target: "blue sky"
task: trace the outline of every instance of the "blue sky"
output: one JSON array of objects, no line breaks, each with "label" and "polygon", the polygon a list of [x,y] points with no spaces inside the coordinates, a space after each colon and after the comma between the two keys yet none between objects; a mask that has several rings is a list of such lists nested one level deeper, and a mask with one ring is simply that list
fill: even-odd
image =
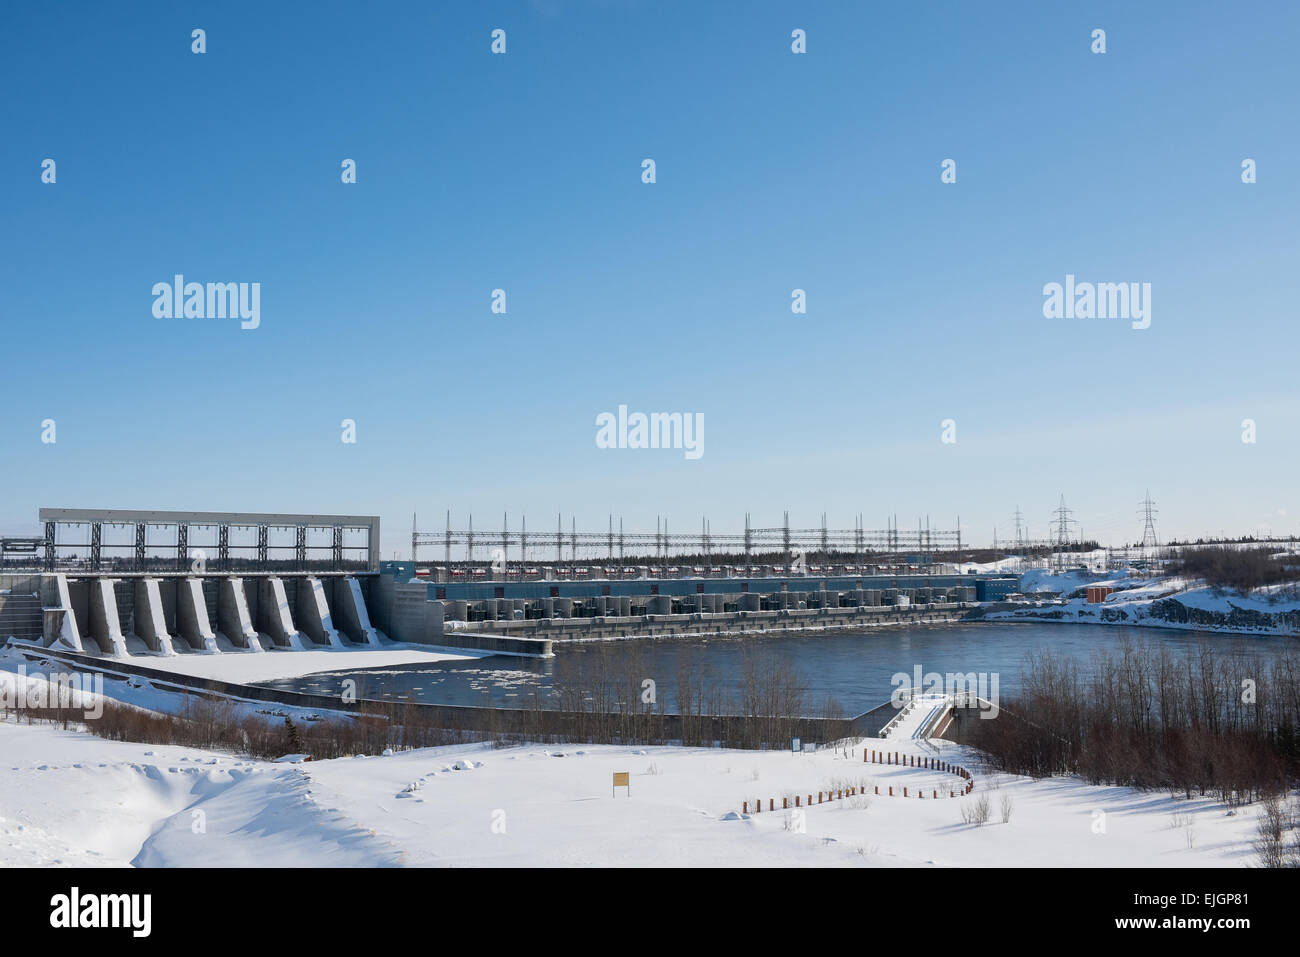
[{"label": "blue sky", "polygon": [[[0,51],[9,82],[0,164],[6,401],[0,423],[0,532],[32,532],[39,506],[380,513],[387,556],[406,549],[412,511],[438,529],[444,512],[553,529],[557,512],[602,529],[611,513],[644,530],[665,514],[675,529],[778,524],[785,508],[797,525],[914,522],[919,514],[979,542],[1008,533],[1017,503],[1041,535],[1062,492],[1088,535],[1119,543],[1141,535],[1137,503],[1150,487],[1165,537],[1215,531],[1299,532],[1300,403],[1294,387],[1299,289],[1296,36],[1300,11],[1294,4],[643,3],[557,1],[503,4],[63,4],[7,10]],[[1152,324],[1044,318],[1042,287],[1070,273],[1082,280],[1152,283]],[[151,287],[179,272],[189,280],[261,282],[261,324],[153,317]],[[595,417],[618,408],[703,413],[706,453],[596,448]],[[507,54],[489,52],[494,27],[507,30]],[[507,314],[490,313],[492,289],[507,290]],[[792,289],[807,290],[808,313],[791,314]],[[792,29],[807,30],[807,54],[790,52]],[[340,183],[342,159],[357,161],[357,184]],[[207,30],[207,53],[190,53],[193,28]],[[1092,29],[1106,29],[1107,53],[1090,53]],[[1240,182],[1245,157],[1257,160],[1258,183]],[[957,161],[957,183],[939,182],[943,159]],[[957,420],[957,443],[939,442],[945,418]],[[355,419],[357,443],[340,442],[342,419]],[[57,161],[57,183],[41,183],[43,159]],[[640,181],[645,157],[657,161],[657,183]],[[1241,442],[1243,418],[1257,422],[1257,443]],[[45,418],[56,420],[57,442],[40,441]]]}]

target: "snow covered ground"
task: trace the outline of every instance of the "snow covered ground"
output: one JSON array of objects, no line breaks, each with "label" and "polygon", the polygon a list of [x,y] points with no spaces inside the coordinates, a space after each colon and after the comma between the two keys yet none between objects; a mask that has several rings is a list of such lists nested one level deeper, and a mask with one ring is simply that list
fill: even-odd
[{"label": "snow covered ground", "polygon": [[[1058,573],[1036,568],[1021,576],[1019,587],[1028,600],[1014,605],[998,604],[981,616],[988,621],[1023,619],[1156,627],[1238,634],[1294,635],[1300,632],[1300,592],[1293,584],[1268,586],[1245,593],[1207,586],[1203,580],[1169,575],[1150,578],[1135,577],[1126,571],[1103,573],[1076,569]],[[1108,586],[1115,590],[1103,602],[1088,604],[1085,595],[1069,596],[1089,585]],[[1062,600],[1042,602],[1045,593],[1059,594]]]},{"label": "snow covered ground", "polygon": [[12,720],[0,722],[0,866],[105,866],[185,864],[189,866],[325,865],[343,864],[364,866],[395,863],[400,854],[357,824],[311,800],[301,765],[276,765],[183,748],[112,742],[43,725],[17,725]]},{"label": "snow covered ground", "polygon": [[[400,643],[386,643],[378,648],[319,648],[301,651],[277,650],[260,653],[234,652],[212,655],[193,654],[172,656],[138,655],[132,657],[132,663],[154,669],[239,683],[286,679],[316,673],[484,658],[485,652]],[[112,668],[112,659],[105,659],[105,667]]]},{"label": "snow covered ground", "polygon": [[[158,713],[178,713],[191,697],[177,686],[170,686],[139,677],[117,678],[107,674],[101,679],[60,668],[52,663],[28,661],[17,647],[0,648],[0,703],[54,701],[58,692],[51,693],[51,678],[55,681],[74,679],[75,698],[65,704],[76,708],[94,710],[101,700],[108,700]],[[320,710],[268,704],[262,701],[233,699],[239,715],[248,716],[258,712],[289,716],[297,720],[311,720],[323,716]],[[112,659],[106,659],[106,667],[111,668]],[[264,654],[247,657],[269,657]]]},{"label": "snow covered ground", "polygon": [[[849,751],[802,754],[665,747],[571,746],[457,746],[299,764],[267,763],[193,749],[104,741],[82,732],[18,724],[0,720],[0,866],[379,866],[383,865],[662,866],[1244,866],[1255,862],[1251,845],[1259,808],[1228,809],[1214,802],[1059,779],[1039,780],[982,774],[973,753],[947,742],[865,739]],[[942,795],[957,780],[947,774],[907,767],[862,764],[862,746],[939,756],[974,769],[977,788],[969,798],[909,799],[872,796],[816,805],[795,816],[780,811],[781,799],[841,787],[939,789]],[[961,805],[988,794],[993,817],[983,826],[963,823]],[[631,788],[610,796],[614,771],[629,771]],[[778,810],[752,814],[753,801],[774,799]],[[1009,823],[1000,821],[1003,797],[1012,803]],[[752,813],[738,814],[747,799]]]},{"label": "snow covered ground", "polygon": [[[104,741],[85,732],[0,719],[0,866],[483,866],[1129,866],[1245,866],[1253,863],[1258,806],[1231,810],[1212,800],[1089,785],[1075,778],[1035,780],[983,772],[976,753],[948,742],[916,738],[936,704],[924,695],[887,740],[868,738],[836,750],[801,754],[673,747],[464,745],[306,763],[272,763],[191,748]],[[945,796],[962,782],[951,774],[901,765],[864,764],[863,748],[940,758],[973,770],[977,788],[966,799]],[[103,694],[151,710],[175,710],[183,697],[135,680],[107,683]],[[13,694],[45,679],[12,650],[0,656],[0,682]],[[782,799],[853,787],[866,794],[783,813]],[[964,822],[962,809],[987,796],[992,817],[983,826]],[[628,771],[632,787],[611,795],[612,774]],[[939,795],[923,799],[886,796],[890,787]],[[1009,822],[1002,823],[1003,799],[1010,803]]]}]

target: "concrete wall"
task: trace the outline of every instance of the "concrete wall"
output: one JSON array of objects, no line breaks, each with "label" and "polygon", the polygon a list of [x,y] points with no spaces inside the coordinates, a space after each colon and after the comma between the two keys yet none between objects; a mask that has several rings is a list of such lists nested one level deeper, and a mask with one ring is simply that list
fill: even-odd
[{"label": "concrete wall", "polygon": [[249,605],[243,579],[237,578],[226,578],[219,580],[218,613],[218,627],[236,647],[247,648],[252,651],[264,651],[253,624],[252,612]]},{"label": "concrete wall", "polygon": [[[965,614],[965,610],[954,604],[903,608],[891,606],[799,609],[795,607],[760,611],[743,610],[703,615],[681,613],[590,618],[533,618],[523,621],[476,622],[470,627],[477,632],[568,641],[639,637],[672,637],[693,635],[754,634],[822,629],[843,629],[882,624],[902,624],[921,621],[956,621]],[[448,629],[446,644],[458,632]],[[797,601],[797,594],[792,594],[791,602]]]},{"label": "concrete wall", "polygon": [[176,584],[175,590],[177,595],[176,612],[177,623],[175,633],[180,635],[192,650],[214,653],[218,651],[214,633],[209,616],[207,600],[203,587],[203,582],[194,578],[186,578]]},{"label": "concrete wall", "polygon": [[379,639],[370,617],[361,582],[356,577],[332,579],[333,597],[331,603],[333,618],[340,630],[353,642],[374,646],[379,645]]},{"label": "concrete wall", "polygon": [[297,596],[294,621],[297,625],[313,642],[334,647],[342,647],[343,643],[339,634],[334,626],[324,586],[318,577],[305,577],[295,581]]},{"label": "concrete wall", "polygon": [[[70,579],[65,573],[26,573],[21,576],[0,575],[0,638],[17,637],[93,654],[131,654],[125,642],[138,637],[151,651],[163,654],[190,651],[217,653],[223,649],[216,636],[222,634],[235,647],[263,651],[272,643],[289,648],[323,645],[345,648],[349,643],[378,647],[382,637],[371,622],[366,595],[372,591],[368,577],[333,576],[292,579],[208,576],[96,577]],[[300,613],[304,630],[297,628]]]},{"label": "concrete wall", "polygon": [[[412,583],[395,582],[392,587],[394,599],[390,617],[389,636],[396,641],[435,644],[440,643],[442,637],[444,612],[443,603],[428,601],[428,587],[423,583]],[[436,615],[430,608],[437,605]]]},{"label": "concrete wall", "polygon": [[[50,645],[58,641],[81,652],[85,647],[82,640],[82,624],[88,621],[84,604],[79,618],[72,595],[72,589],[65,575],[54,575],[51,587],[53,593],[50,605],[63,610],[48,612],[46,620],[46,637],[45,644]],[[83,596],[87,593],[82,589]]]},{"label": "concrete wall", "polygon": [[115,657],[122,657],[128,654],[125,644],[120,619],[113,579],[100,578],[90,581],[89,620],[89,630],[101,653]]},{"label": "concrete wall", "polygon": [[305,646],[294,622],[284,580],[277,577],[267,577],[259,580],[258,593],[258,630],[269,635],[277,646],[298,650],[303,650]]},{"label": "concrete wall", "polygon": [[41,641],[45,629],[41,577],[34,575],[0,575],[0,641],[10,636],[31,641]]},{"label": "concrete wall", "polygon": [[395,612],[397,586],[403,579],[387,574],[376,576],[369,576],[369,594],[365,595],[367,607],[372,625],[391,637],[395,637],[393,619]]},{"label": "concrete wall", "polygon": [[159,585],[166,621],[167,629],[174,637],[177,633],[178,627],[178,600],[181,587],[181,581],[173,578],[159,578]]},{"label": "concrete wall", "polygon": [[134,581],[134,604],[133,627],[134,633],[146,643],[150,650],[163,655],[174,655],[175,653],[167,627],[166,619],[158,579],[146,578]]}]

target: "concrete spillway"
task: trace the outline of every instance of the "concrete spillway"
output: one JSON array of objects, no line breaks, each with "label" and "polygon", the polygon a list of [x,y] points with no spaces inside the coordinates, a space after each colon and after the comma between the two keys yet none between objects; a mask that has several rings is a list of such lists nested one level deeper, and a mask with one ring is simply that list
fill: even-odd
[{"label": "concrete spillway", "polygon": [[344,643],[334,625],[323,585],[320,579],[315,577],[300,579],[298,590],[298,598],[296,611],[298,626],[317,644],[327,644],[333,647],[343,647]]},{"label": "concrete spillway", "polygon": [[89,607],[90,633],[102,652],[113,657],[123,657],[129,655],[121,627],[113,579],[101,578],[91,582]]},{"label": "concrete spillway", "polygon": [[306,574],[289,577],[187,574],[157,574],[115,577],[79,574],[50,573],[41,577],[42,642],[82,653],[124,657],[144,655],[166,657],[196,653],[345,650],[358,646],[379,649],[385,637],[372,624],[365,600],[365,582],[351,576]]},{"label": "concrete spillway", "polygon": [[371,623],[359,582],[355,577],[347,577],[340,582],[336,582],[334,590],[335,606],[335,616],[346,633],[356,641],[372,646],[379,646],[378,634]]},{"label": "concrete spillway", "polygon": [[143,640],[151,651],[166,656],[176,655],[167,627],[159,583],[156,578],[139,579],[135,585],[134,608],[134,631],[137,637]]},{"label": "concrete spillway", "polygon": [[265,622],[268,632],[277,645],[295,650],[305,650],[302,637],[294,624],[289,601],[285,589],[283,580],[277,577],[272,577],[263,580],[259,595],[259,619]]},{"label": "concrete spillway", "polygon": [[258,634],[254,627],[249,608],[243,580],[239,578],[221,579],[218,604],[218,627],[235,646],[254,652],[264,651]]},{"label": "concrete spillway", "polygon": [[179,581],[177,589],[177,608],[176,612],[177,630],[181,636],[193,649],[207,653],[218,653],[219,649],[209,618],[207,606],[201,580],[194,578],[189,578]]},{"label": "concrete spillway", "polygon": [[[78,652],[83,652],[84,648],[74,609],[66,576],[59,574],[54,577],[55,590],[57,603],[54,607],[46,609],[46,612],[53,612],[58,624],[57,634],[51,635],[47,632],[47,643],[56,640]],[[51,616],[47,614],[47,629],[49,629]]]}]

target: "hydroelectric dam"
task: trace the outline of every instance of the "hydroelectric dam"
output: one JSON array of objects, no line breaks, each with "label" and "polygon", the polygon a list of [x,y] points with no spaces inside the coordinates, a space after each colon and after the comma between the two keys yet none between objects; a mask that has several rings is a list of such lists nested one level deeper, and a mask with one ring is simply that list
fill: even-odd
[{"label": "hydroelectric dam", "polygon": [[[523,541],[518,562],[468,560],[435,566],[380,560],[378,516],[44,508],[39,513],[45,537],[0,540],[0,639],[9,637],[89,655],[117,658],[375,649],[396,644],[470,649],[482,653],[550,657],[556,643],[582,640],[811,630],[958,619],[979,602],[999,599],[1015,589],[1015,579],[988,573],[962,573],[959,566],[935,561],[920,533],[909,556],[906,542],[890,541],[891,550],[867,551],[861,530],[855,531],[858,553],[850,561],[824,554],[821,563],[766,564],[748,557],[745,564],[670,564],[665,552],[652,562],[619,556],[619,563],[577,558],[543,565],[530,560]],[[787,528],[782,543],[789,553],[806,554]]]}]

